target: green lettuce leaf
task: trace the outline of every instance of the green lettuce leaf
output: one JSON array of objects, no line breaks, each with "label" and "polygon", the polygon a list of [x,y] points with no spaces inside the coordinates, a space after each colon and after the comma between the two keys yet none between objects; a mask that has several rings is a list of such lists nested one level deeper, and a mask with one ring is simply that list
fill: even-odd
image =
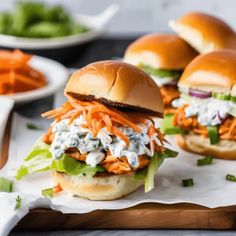
[{"label": "green lettuce leaf", "polygon": [[178,127],[173,125],[173,114],[165,114],[162,126],[161,125],[161,130],[164,134],[169,135],[179,134],[183,134],[187,133],[186,131]]},{"label": "green lettuce leaf", "polygon": [[145,179],[147,174],[148,169],[146,166],[146,168],[139,170],[135,173],[133,177],[134,177],[134,179],[140,180],[144,180]]},{"label": "green lettuce leaf", "polygon": [[33,147],[33,148],[29,154],[25,159],[25,163],[18,169],[16,175],[16,179],[19,180],[23,178],[24,176],[35,173],[50,170],[56,170],[60,172],[63,172],[69,175],[80,175],[93,176],[98,172],[104,172],[105,170],[103,167],[99,166],[93,167],[83,162],[76,161],[76,160],[65,155],[59,160],[54,160],[50,151],[49,150],[50,146],[46,144],[39,139]]},{"label": "green lettuce leaf", "polygon": [[82,162],[76,161],[76,160],[65,155],[63,155],[63,157],[59,160],[53,160],[51,165],[51,169],[57,170],[57,171],[66,173],[69,175],[80,175],[93,176],[98,172],[104,172],[105,170],[103,167],[99,166],[92,167],[84,162]]},{"label": "green lettuce leaf", "polygon": [[148,74],[155,75],[153,76],[158,76],[160,78],[166,78],[166,77],[170,78],[177,79],[181,76],[182,72],[181,70],[177,70],[161,69],[157,69],[150,66],[145,65],[141,64],[140,67],[142,70]]},{"label": "green lettuce leaf", "polygon": [[145,188],[145,193],[149,192],[150,191],[154,188],[154,181],[155,175],[158,169],[164,161],[165,157],[163,154],[157,153],[152,157],[151,157],[149,165],[148,164],[147,174],[144,181],[145,181],[144,190]]},{"label": "green lettuce leaf", "polygon": [[154,187],[154,180],[156,172],[163,162],[165,158],[173,158],[177,156],[178,154],[179,153],[170,149],[166,148],[164,152],[162,153],[155,153],[153,157],[150,158],[150,161],[148,167],[141,170],[137,172],[134,176],[135,179],[140,180],[144,180],[144,184],[145,192],[147,192],[151,191]]}]

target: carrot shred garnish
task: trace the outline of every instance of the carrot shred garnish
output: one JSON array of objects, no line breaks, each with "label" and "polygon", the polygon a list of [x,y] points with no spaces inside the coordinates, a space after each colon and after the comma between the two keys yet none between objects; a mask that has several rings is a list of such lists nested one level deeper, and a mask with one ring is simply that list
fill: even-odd
[{"label": "carrot shred garnish", "polygon": [[[173,121],[173,125],[179,126],[179,127],[184,129],[185,130],[190,131],[196,134],[198,134],[204,137],[208,137],[208,132],[207,127],[202,126],[198,121],[196,116],[187,118],[184,111],[187,106],[186,104],[178,109],[174,115]],[[229,116],[229,117],[225,119],[221,125],[219,125],[219,133],[220,139],[231,140],[236,140],[236,118]]]},{"label": "carrot shred garnish", "polygon": [[[117,127],[122,126],[127,126],[131,128],[137,132],[141,132],[142,128],[136,123],[146,124],[151,121],[150,131],[150,135],[157,134],[155,129],[153,120],[149,117],[144,115],[133,115],[121,112],[113,108],[111,109],[100,103],[92,101],[82,101],[69,98],[70,99],[59,108],[43,113],[42,116],[46,118],[55,118],[57,121],[63,119],[69,119],[68,124],[70,124],[78,117],[82,115],[87,124],[82,124],[82,127],[90,130],[94,137],[96,137],[101,129],[105,127],[109,133],[117,136],[121,139],[128,145],[129,143],[129,138]],[[162,136],[158,137],[158,138],[163,139],[159,141],[162,143],[164,138]],[[154,148],[156,145],[154,141]]]},{"label": "carrot shred garnish", "polygon": [[113,126],[111,131],[112,131],[113,134],[116,135],[122,139],[126,144],[127,146],[129,143],[129,138],[124,134],[122,133],[124,132],[122,132],[117,128]]},{"label": "carrot shred garnish", "polygon": [[53,187],[53,193],[55,194],[61,192],[63,190],[59,184],[57,186]]},{"label": "carrot shred garnish", "polygon": [[10,51],[6,50],[0,50],[0,94],[10,94],[27,91],[39,88],[46,85],[46,78],[42,73],[31,67],[28,63],[32,56],[24,53],[19,50]]}]

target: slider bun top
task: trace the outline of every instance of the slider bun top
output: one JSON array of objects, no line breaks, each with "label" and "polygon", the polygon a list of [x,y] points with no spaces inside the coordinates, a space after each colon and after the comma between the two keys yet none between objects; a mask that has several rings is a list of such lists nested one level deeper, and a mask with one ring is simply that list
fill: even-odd
[{"label": "slider bun top", "polygon": [[205,53],[213,51],[219,49],[236,49],[236,38],[234,30],[230,26],[220,19],[216,17],[206,14],[198,12],[191,12],[184,15],[178,19],[174,21],[173,20],[169,22],[169,26],[182,38],[192,46],[200,53]]},{"label": "slider bun top", "polygon": [[236,96],[236,51],[228,50],[219,50],[221,51],[216,51],[201,55],[197,57],[187,66],[180,79],[178,85],[180,88],[184,88],[199,89],[199,90],[216,92],[231,93],[232,96]]},{"label": "slider bun top", "polygon": [[142,37],[130,44],[125,53],[124,60],[125,61],[136,66],[142,64],[154,67],[155,68],[161,68],[175,70],[180,70],[184,69],[191,60],[198,54],[192,47],[179,37],[175,35],[171,34],[164,34],[152,33],[154,34],[149,34]]},{"label": "slider bun top", "polygon": [[123,62],[108,60],[106,61],[101,61],[92,63],[75,72],[70,78],[65,90],[66,95],[82,100],[87,100],[98,101],[105,104],[116,107],[120,109],[137,111],[159,116],[163,117],[163,111],[164,107],[159,87],[156,84],[146,73],[134,66]]}]

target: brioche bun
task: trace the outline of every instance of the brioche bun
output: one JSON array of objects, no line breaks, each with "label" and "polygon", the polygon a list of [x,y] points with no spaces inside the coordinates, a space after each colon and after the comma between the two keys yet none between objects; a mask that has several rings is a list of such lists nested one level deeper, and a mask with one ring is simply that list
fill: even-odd
[{"label": "brioche bun", "polygon": [[230,26],[220,19],[216,17],[206,14],[198,12],[190,12],[181,17],[175,21],[170,21],[169,25],[176,33],[193,47],[200,53],[205,53],[213,51],[219,49],[236,49],[236,38],[234,30]]},{"label": "brioche bun", "polygon": [[236,95],[236,51],[228,50],[219,50],[221,51],[216,51],[198,56],[187,66],[182,75],[179,81],[178,85],[180,88],[184,88],[199,89],[199,90],[216,92],[231,93],[232,97]]},{"label": "brioche bun", "polygon": [[199,135],[193,134],[187,134],[185,135],[178,135],[176,136],[177,144],[184,150],[199,154],[206,155],[210,155],[217,158],[224,159],[232,160],[236,160],[236,146],[235,141],[225,140],[220,140],[219,143],[212,145],[210,143],[209,138],[205,138]]},{"label": "brioche bun", "polygon": [[189,62],[198,54],[194,49],[178,36],[171,34],[159,34],[155,33],[153,34],[149,34],[142,37],[133,42],[127,49],[124,56],[124,61],[137,66],[143,64],[156,68],[162,68],[174,70],[180,70],[184,69]]},{"label": "brioche bun", "polygon": [[118,61],[106,60],[108,61],[101,61],[90,64],[79,70],[72,75],[65,89],[65,94],[81,100],[96,100],[102,103],[120,108],[144,112],[162,117],[164,107],[159,87],[156,84],[151,78],[151,77],[136,67],[126,63]]},{"label": "brioche bun", "polygon": [[55,171],[53,171],[52,174],[55,181],[65,191],[76,196],[82,197],[91,200],[112,200],[120,198],[138,189],[142,184],[143,186],[143,181],[133,179],[133,176],[119,175],[113,175],[105,177],[97,177],[75,176],[70,176],[66,174]]}]

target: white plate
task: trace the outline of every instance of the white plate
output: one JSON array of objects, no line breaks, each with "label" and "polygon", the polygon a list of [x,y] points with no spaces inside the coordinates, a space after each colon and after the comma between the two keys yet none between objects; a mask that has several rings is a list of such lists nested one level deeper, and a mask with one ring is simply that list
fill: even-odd
[{"label": "white plate", "polygon": [[[29,63],[31,66],[44,74],[47,80],[47,85],[41,88],[25,92],[13,94],[14,95],[7,95],[7,97],[12,98],[15,102],[17,104],[23,103],[30,102],[34,100],[49,96],[53,94],[61,88],[64,87],[67,81],[69,76],[69,72],[66,67],[59,63],[50,59],[45,58],[37,56],[33,56]],[[6,95],[2,96],[0,96],[1,97],[6,97]]]},{"label": "white plate", "polygon": [[93,40],[95,39],[103,33],[107,24],[114,15],[115,15],[119,8],[117,4],[113,4],[109,6],[103,11],[99,14],[95,16],[79,15],[74,16],[75,21],[79,22],[84,25],[91,29],[87,32],[75,35],[53,38],[31,38],[12,36],[8,35],[0,34],[0,47],[14,48],[30,50],[37,49],[37,50],[44,49],[53,49],[62,48],[75,45],[79,45]]}]

